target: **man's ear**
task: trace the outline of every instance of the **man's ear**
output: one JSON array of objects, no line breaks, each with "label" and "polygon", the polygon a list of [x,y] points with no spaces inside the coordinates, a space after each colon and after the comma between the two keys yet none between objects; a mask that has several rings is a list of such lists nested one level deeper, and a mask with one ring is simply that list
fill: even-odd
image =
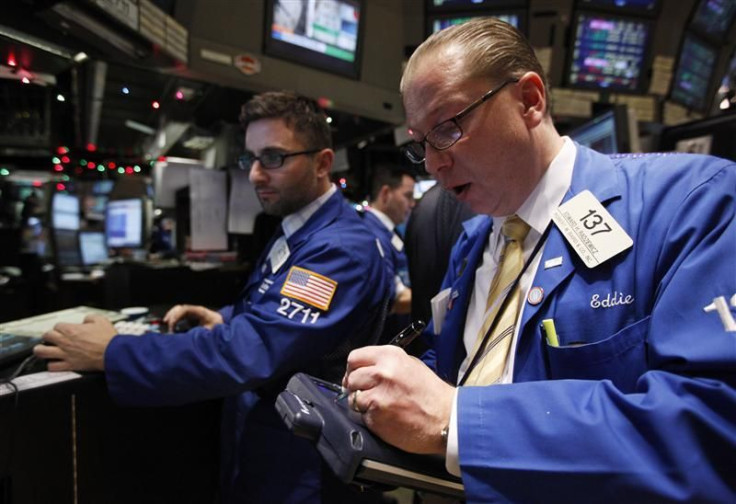
[{"label": "man's ear", "polygon": [[535,127],[544,119],[547,102],[546,90],[542,78],[535,72],[528,72],[520,78],[518,85],[520,90],[523,106],[523,116],[525,121],[529,127]]},{"label": "man's ear", "polygon": [[327,177],[329,178],[332,167],[334,160],[334,151],[331,149],[324,149],[319,152],[315,154],[317,163],[317,175],[320,177]]},{"label": "man's ear", "polygon": [[384,204],[389,198],[392,190],[390,186],[388,185],[383,185],[379,191],[379,192],[376,199]]}]

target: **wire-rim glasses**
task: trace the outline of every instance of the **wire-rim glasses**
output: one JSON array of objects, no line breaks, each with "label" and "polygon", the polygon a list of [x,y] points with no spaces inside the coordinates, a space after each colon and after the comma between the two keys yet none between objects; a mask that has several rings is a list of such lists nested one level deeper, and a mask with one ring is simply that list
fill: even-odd
[{"label": "wire-rim glasses", "polygon": [[434,149],[440,151],[448,149],[461,139],[464,133],[459,123],[459,121],[480,105],[488,100],[499,92],[508,84],[518,82],[519,78],[510,78],[498,86],[490,90],[478,99],[469,105],[453,117],[443,121],[436,125],[419,141],[415,141],[403,147],[402,150],[408,159],[413,163],[418,164],[424,162],[426,155],[426,144],[428,144]]},{"label": "wire-rim glasses", "polygon": [[285,161],[285,159],[293,156],[302,155],[314,154],[321,151],[323,149],[312,149],[303,151],[289,152],[267,151],[258,156],[251,152],[246,152],[238,158],[238,162],[239,168],[246,171],[250,170],[255,161],[259,161],[261,165],[264,169],[274,169],[282,167]]}]

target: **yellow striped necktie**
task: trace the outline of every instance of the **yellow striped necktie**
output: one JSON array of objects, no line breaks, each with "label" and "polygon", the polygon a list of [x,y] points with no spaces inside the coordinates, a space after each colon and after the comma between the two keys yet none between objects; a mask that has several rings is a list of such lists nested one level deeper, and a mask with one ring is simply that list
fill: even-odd
[{"label": "yellow striped necktie", "polygon": [[[486,307],[486,316],[479,332],[471,355],[473,359],[478,351],[482,351],[481,356],[465,382],[466,385],[486,385],[495,383],[502,377],[519,312],[521,291],[518,283],[512,293],[507,293],[523,269],[523,242],[530,229],[529,225],[514,214],[505,220],[502,227],[502,234],[505,241],[498,267],[490,287]],[[480,347],[489,328],[498,314],[499,307],[507,295],[510,297],[491,335],[482,349]]]}]

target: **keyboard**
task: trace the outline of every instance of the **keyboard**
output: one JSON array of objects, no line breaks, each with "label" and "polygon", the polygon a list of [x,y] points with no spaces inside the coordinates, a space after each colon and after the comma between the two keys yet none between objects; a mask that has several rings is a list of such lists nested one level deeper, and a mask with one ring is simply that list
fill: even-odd
[{"label": "keyboard", "polygon": [[113,311],[84,306],[77,307],[48,313],[4,323],[0,323],[0,369],[7,367],[19,361],[32,354],[32,348],[41,341],[41,335],[50,330],[59,322],[82,323],[87,315],[95,314],[106,317],[113,323],[127,317],[123,314]]}]

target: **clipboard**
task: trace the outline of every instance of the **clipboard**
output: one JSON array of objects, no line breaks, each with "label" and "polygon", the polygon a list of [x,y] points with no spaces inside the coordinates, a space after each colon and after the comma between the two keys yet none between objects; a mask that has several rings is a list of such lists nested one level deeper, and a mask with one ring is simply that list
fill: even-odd
[{"label": "clipboard", "polygon": [[386,443],[375,436],[362,424],[361,416],[347,407],[347,401],[335,402],[335,398],[341,391],[341,386],[298,372],[289,381],[285,389],[277,396],[276,409],[287,426],[295,435],[306,438],[313,442],[326,463],[342,482],[365,485],[380,484],[405,487],[460,499],[464,499],[464,488],[461,480],[446,471],[443,457],[412,454],[401,450]]}]

